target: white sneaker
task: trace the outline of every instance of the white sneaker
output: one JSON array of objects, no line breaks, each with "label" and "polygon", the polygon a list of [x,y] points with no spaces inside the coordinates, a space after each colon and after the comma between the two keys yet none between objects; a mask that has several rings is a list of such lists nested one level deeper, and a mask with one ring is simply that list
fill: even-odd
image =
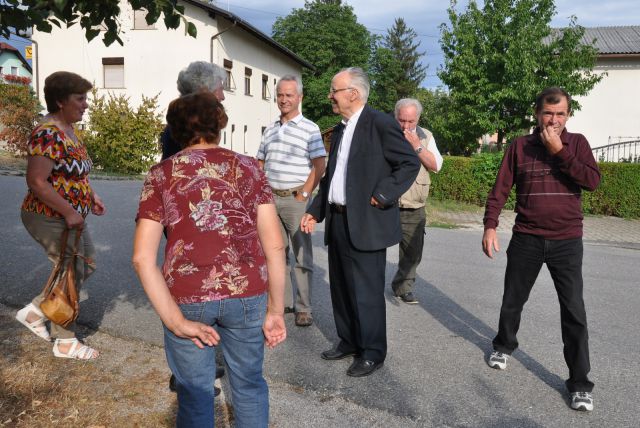
[{"label": "white sneaker", "polygon": [[507,365],[507,361],[509,357],[509,355],[497,351],[493,351],[490,356],[487,363],[490,367],[495,369],[502,370],[506,369]]},{"label": "white sneaker", "polygon": [[588,392],[573,392],[570,394],[571,398],[571,408],[578,411],[593,411],[593,398],[592,393]]}]

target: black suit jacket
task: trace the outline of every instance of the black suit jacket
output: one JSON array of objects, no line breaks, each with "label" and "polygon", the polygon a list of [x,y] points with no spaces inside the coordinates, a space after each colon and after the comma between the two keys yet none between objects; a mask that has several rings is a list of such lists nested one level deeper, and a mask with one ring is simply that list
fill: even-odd
[{"label": "black suit jacket", "polygon": [[[371,251],[383,249],[396,244],[401,240],[401,232],[397,200],[412,184],[420,169],[420,161],[405,138],[398,124],[391,116],[377,111],[366,105],[359,118],[353,136],[347,165],[346,192],[347,216],[351,241],[356,248],[362,251]],[[339,144],[345,125],[339,124],[334,130],[332,137],[327,168],[326,172],[320,183],[319,190],[307,211],[320,222],[326,219],[330,225],[331,213],[328,198],[329,189],[336,165]],[[372,206],[370,202],[372,195],[384,205],[383,209]],[[325,245],[329,244],[329,225],[325,229]]]}]

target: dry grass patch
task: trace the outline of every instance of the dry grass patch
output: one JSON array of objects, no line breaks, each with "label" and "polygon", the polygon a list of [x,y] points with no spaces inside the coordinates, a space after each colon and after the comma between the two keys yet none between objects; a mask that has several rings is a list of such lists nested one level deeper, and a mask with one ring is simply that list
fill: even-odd
[{"label": "dry grass patch", "polygon": [[14,320],[14,310],[0,306],[0,343],[3,351],[0,357],[0,427],[52,427],[57,426],[92,427],[163,427],[174,426],[177,398],[167,388],[169,373],[161,348],[138,342],[119,339],[100,333],[92,334],[87,343],[102,352],[97,361],[84,362],[55,358],[51,351],[52,344],[48,344],[35,336]]}]

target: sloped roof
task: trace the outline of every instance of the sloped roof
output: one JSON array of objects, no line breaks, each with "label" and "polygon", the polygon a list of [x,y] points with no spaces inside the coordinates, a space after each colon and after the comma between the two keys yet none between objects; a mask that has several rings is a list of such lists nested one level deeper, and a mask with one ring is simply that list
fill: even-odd
[{"label": "sloped roof", "polygon": [[30,73],[32,73],[32,68],[31,66],[22,55],[20,51],[16,48],[9,44],[4,42],[0,42],[0,54],[4,51],[10,51],[15,54],[29,72]]},{"label": "sloped roof", "polygon": [[582,40],[586,43],[590,43],[595,39],[595,46],[600,55],[615,54],[640,54],[640,26],[614,26],[610,27],[593,27],[591,28],[585,27],[585,32]]},{"label": "sloped roof", "polygon": [[181,0],[187,3],[209,12],[209,17],[214,18],[219,15],[230,21],[234,24],[286,55],[304,67],[314,71],[316,70],[313,65],[296,54],[253,26],[236,15],[230,12],[210,4],[195,0]]}]

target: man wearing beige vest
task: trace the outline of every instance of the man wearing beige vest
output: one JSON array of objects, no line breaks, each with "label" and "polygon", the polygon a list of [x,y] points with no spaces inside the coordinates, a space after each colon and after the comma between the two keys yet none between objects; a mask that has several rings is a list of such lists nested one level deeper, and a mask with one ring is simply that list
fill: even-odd
[{"label": "man wearing beige vest", "polygon": [[405,138],[411,145],[418,156],[422,165],[414,183],[407,192],[403,194],[399,201],[400,217],[403,237],[399,245],[399,255],[398,270],[392,282],[392,288],[395,295],[407,304],[417,304],[418,302],[412,291],[416,275],[416,269],[422,258],[426,220],[425,206],[429,191],[431,181],[429,171],[437,173],[441,168],[443,160],[431,132],[417,125],[422,112],[422,106],[418,100],[409,98],[398,100],[395,107],[395,117],[403,131]]}]

